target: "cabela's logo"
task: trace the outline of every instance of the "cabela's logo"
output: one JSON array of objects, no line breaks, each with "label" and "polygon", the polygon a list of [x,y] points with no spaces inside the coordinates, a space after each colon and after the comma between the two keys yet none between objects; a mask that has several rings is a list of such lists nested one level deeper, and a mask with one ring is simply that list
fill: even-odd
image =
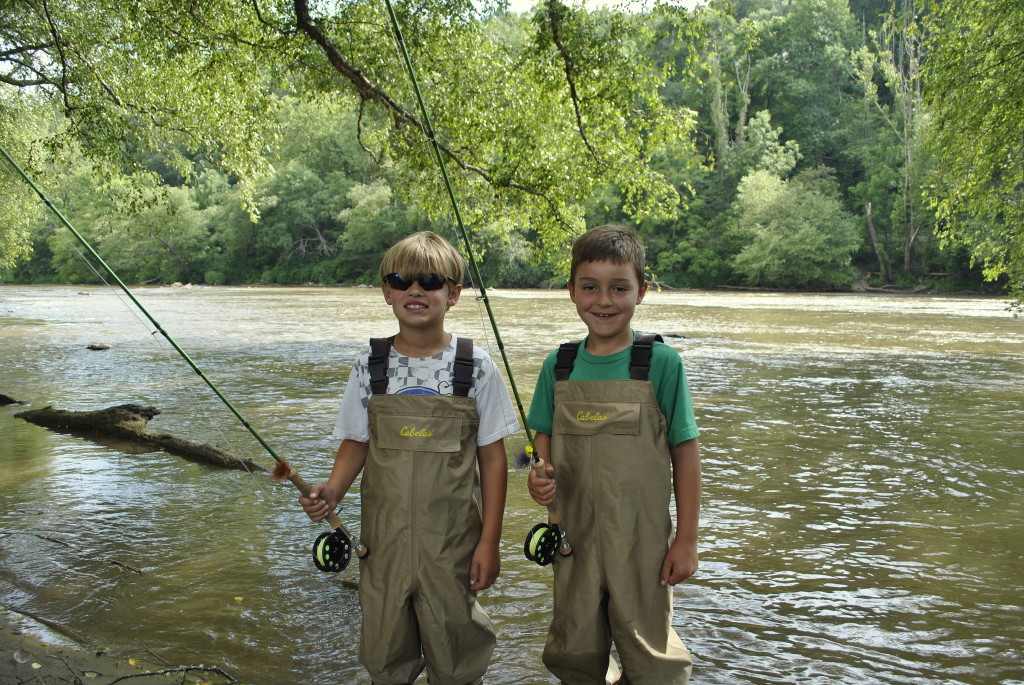
[{"label": "cabela's logo", "polygon": [[426,428],[418,428],[406,426],[401,429],[400,434],[403,437],[419,437],[428,438],[433,436],[433,431]]},{"label": "cabela's logo", "polygon": [[608,419],[608,415],[599,412],[579,411],[576,417],[578,421],[603,421]]}]

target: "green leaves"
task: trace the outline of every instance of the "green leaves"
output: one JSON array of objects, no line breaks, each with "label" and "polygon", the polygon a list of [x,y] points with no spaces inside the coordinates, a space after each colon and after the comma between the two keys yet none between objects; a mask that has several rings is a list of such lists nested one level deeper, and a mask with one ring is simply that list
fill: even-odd
[{"label": "green leaves", "polygon": [[[27,259],[31,252],[29,226],[42,215],[42,208],[33,192],[4,160],[0,159],[0,196],[3,200],[4,209],[0,214],[0,270],[9,269]],[[28,174],[34,173],[39,167],[40,146],[33,143],[32,136],[42,126],[47,109],[44,103],[26,93],[12,92],[0,86],[0,118],[5,124],[0,130],[0,143]]]},{"label": "green leaves", "polygon": [[[740,180],[762,170],[781,180],[804,168],[832,167],[843,186],[839,199],[857,214],[872,204],[885,263],[896,265],[902,248],[904,278],[916,278],[935,254],[927,238],[937,219],[919,200],[926,178],[945,242],[969,247],[990,278],[1008,280],[1024,295],[1024,247],[1021,190],[1024,186],[1024,79],[1020,68],[1024,12],[1009,0],[943,1],[928,28],[936,37],[921,51],[923,29],[912,11],[893,18],[869,45],[844,0],[713,3],[692,14],[662,2],[647,12],[588,11],[583,4],[542,0],[524,17],[468,0],[400,1],[394,5],[471,239],[490,248],[496,276],[559,264],[572,237],[596,222],[619,221],[639,226],[661,275],[689,284],[735,283],[739,272],[765,283],[766,265],[821,238],[819,230],[786,234],[798,244],[785,248],[754,229],[751,194],[734,206]],[[384,6],[379,0],[327,3],[304,0],[213,0],[203,2],[97,0],[91,3],[8,3],[0,17],[0,139],[37,175],[49,173],[51,159],[67,160],[65,172],[88,189],[77,208],[71,191],[63,205],[116,232],[136,225],[109,217],[148,215],[155,234],[169,230],[198,235],[189,222],[158,214],[173,205],[179,217],[200,216],[211,250],[200,252],[217,279],[358,280],[369,256],[393,235],[426,225],[448,231],[454,218]],[[40,206],[16,181],[0,173],[0,270],[27,259],[29,225],[45,253]],[[773,191],[775,212],[797,221],[833,222],[833,195],[793,179]],[[149,262],[159,275],[170,274],[174,241],[165,233],[162,257]],[[842,256],[831,258],[816,282],[840,283]],[[927,100],[921,100],[919,61],[928,56]],[[861,250],[861,267],[876,268],[870,250]],[[156,190],[158,180],[193,194]],[[808,202],[803,210],[788,203],[790,194]]]},{"label": "green leaves", "polygon": [[928,192],[941,218],[943,240],[968,246],[976,260],[985,264],[985,276],[992,281],[1006,276],[1018,308],[1024,307],[1024,147],[1024,56],[1022,38],[1024,34],[1024,6],[1012,0],[952,0],[939,4],[931,23],[930,60],[926,68],[926,96],[934,112],[934,149],[938,170]]},{"label": "green leaves", "polygon": [[737,201],[738,217],[734,230],[749,237],[749,243],[734,259],[735,268],[745,276],[750,285],[791,288],[847,288],[852,281],[853,273],[850,267],[850,257],[858,244],[859,236],[854,218],[843,208],[833,181],[817,173],[805,173],[788,182],[765,171],[757,171],[741,180]]},{"label": "green leaves", "polygon": [[[377,171],[403,199],[435,220],[450,216],[411,90],[381,3],[364,1],[326,5],[301,0],[252,3],[245,0],[214,0],[199,4],[160,0],[127,3],[99,0],[88,7],[21,5],[19,15],[0,18],[0,32],[26,53],[36,44],[33,64],[46,92],[58,101],[85,153],[97,163],[97,185],[112,187],[119,173],[127,173],[129,182],[120,184],[118,211],[143,211],[148,205],[151,174],[139,161],[157,156],[186,184],[195,181],[204,167],[213,164],[238,181],[241,197],[254,217],[259,211],[257,183],[272,171],[269,155],[280,135],[277,92],[288,90],[307,100],[321,99],[358,108],[358,144],[380,165]],[[551,250],[560,250],[572,235],[585,229],[582,207],[599,187],[617,186],[632,219],[670,216],[681,201],[674,185],[649,163],[659,151],[691,145],[694,113],[661,103],[662,72],[650,57],[657,34],[649,17],[612,11],[593,13],[552,0],[541,5],[532,20],[505,14],[484,15],[468,0],[431,0],[413,6],[397,2],[395,7],[459,198],[477,226],[510,217],[512,225],[529,226]],[[32,70],[5,62],[7,79],[29,79]],[[658,20],[663,29],[680,18]]]}]

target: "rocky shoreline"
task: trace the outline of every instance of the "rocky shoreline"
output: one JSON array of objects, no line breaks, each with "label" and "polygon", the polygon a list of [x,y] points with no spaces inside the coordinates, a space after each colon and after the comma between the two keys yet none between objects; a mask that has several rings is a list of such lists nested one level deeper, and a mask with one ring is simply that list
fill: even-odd
[{"label": "rocky shoreline", "polygon": [[89,683],[95,685],[112,685],[116,683],[127,683],[131,685],[168,685],[172,683],[236,683],[234,679],[218,669],[205,669],[201,667],[177,667],[158,663],[153,656],[113,654],[102,650],[89,649],[52,631],[34,619],[0,606],[0,682],[52,685],[65,685],[69,683]]}]

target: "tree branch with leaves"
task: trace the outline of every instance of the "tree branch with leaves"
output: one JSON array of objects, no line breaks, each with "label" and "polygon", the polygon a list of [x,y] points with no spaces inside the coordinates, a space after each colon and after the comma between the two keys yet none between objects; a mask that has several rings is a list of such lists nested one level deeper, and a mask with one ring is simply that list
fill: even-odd
[{"label": "tree branch with leaves", "polygon": [[[323,6],[304,0],[212,0],[202,3],[148,0],[132,3],[98,0],[88,7],[29,0],[0,18],[0,81],[18,89],[34,85],[57,101],[70,122],[68,132],[99,165],[97,184],[102,185],[119,172],[145,173],[138,152],[158,154],[189,183],[203,164],[217,164],[248,188],[271,169],[268,154],[280,134],[274,119],[280,92],[290,92],[304,99],[339,98],[358,112],[360,142],[379,164],[379,171],[406,200],[436,218],[447,213],[424,141],[427,130],[414,111],[408,84],[381,3],[364,1]],[[459,169],[453,181],[474,225],[511,217],[513,224],[532,226],[551,250],[562,250],[569,236],[584,229],[583,205],[601,186],[618,186],[635,218],[671,212],[680,200],[675,187],[649,163],[658,148],[692,136],[692,112],[664,107],[659,98],[660,75],[647,55],[655,35],[645,17],[572,9],[573,21],[560,25],[557,47],[546,40],[544,22],[481,7],[468,0],[426,0],[415,5],[399,4],[397,10],[427,94],[441,152]],[[119,206],[127,212],[144,206],[144,192],[124,196]],[[561,79],[552,79],[556,63],[562,63]]]},{"label": "tree branch with leaves", "polygon": [[941,237],[948,243],[965,245],[977,262],[984,264],[984,273],[989,280],[1006,279],[1018,310],[1024,309],[1024,118],[1020,117],[1024,107],[1024,5],[1014,0],[948,0],[936,6],[930,21],[931,36],[925,72],[925,97],[933,116],[933,149],[937,160],[935,177],[927,191],[940,216]]}]

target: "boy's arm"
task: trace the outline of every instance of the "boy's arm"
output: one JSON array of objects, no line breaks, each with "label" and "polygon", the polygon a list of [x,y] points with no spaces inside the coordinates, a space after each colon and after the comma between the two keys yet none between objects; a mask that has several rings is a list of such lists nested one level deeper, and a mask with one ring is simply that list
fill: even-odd
[{"label": "boy's arm", "polygon": [[368,443],[345,439],[339,447],[328,482],[311,487],[309,498],[300,495],[299,502],[311,520],[320,521],[326,518],[330,512],[334,511],[341,499],[347,492],[365,464],[368,451]]},{"label": "boy's arm", "polygon": [[675,538],[664,560],[661,576],[661,585],[675,585],[694,574],[698,566],[697,540],[701,490],[701,469],[699,447],[697,437],[678,444],[670,449],[673,469],[673,480],[676,505],[676,529]]},{"label": "boy's arm", "polygon": [[481,479],[481,493],[483,518],[481,536],[474,554],[470,571],[470,588],[475,591],[486,590],[497,579],[500,569],[500,556],[499,549],[505,505],[507,485],[508,462],[503,438],[489,444],[477,447],[477,455]]}]

